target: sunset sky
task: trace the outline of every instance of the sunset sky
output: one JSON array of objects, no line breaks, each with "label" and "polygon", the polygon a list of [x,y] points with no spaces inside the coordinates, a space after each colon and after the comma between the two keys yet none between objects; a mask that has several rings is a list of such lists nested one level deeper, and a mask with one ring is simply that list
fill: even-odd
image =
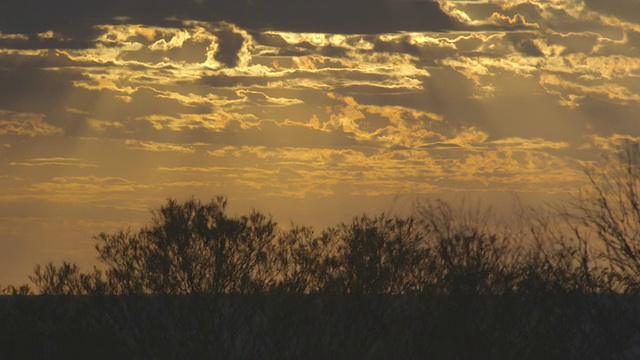
[{"label": "sunset sky", "polygon": [[625,139],[640,139],[640,7],[637,0],[498,0],[488,1],[370,0],[56,0],[22,0],[0,5],[0,285],[25,282],[35,264],[66,259],[87,267],[95,261],[92,234],[142,226],[150,219],[149,209],[163,203],[168,197],[209,199],[217,194],[229,197],[231,214],[244,214],[252,207],[271,214],[283,225],[294,223],[324,227],[358,214],[403,211],[417,198],[476,196],[488,204],[503,204],[516,196],[526,199],[554,199],[584,186],[583,168]]}]

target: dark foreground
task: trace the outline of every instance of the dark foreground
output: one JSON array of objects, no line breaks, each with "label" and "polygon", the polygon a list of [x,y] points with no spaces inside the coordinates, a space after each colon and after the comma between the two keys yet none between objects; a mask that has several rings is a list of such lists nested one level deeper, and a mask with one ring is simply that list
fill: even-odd
[{"label": "dark foreground", "polygon": [[143,358],[276,359],[596,359],[637,358],[640,354],[640,303],[635,296],[619,296],[553,295],[475,296],[456,295],[442,296],[270,295],[232,296],[10,296],[0,297],[0,325],[1,359],[88,358]]}]

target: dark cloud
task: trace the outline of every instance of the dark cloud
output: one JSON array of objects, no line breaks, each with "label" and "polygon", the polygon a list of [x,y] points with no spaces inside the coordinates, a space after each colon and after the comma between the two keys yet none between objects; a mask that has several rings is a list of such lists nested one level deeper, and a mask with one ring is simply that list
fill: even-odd
[{"label": "dark cloud", "polygon": [[[94,43],[94,38],[100,33],[88,25],[83,27],[76,32],[69,29],[62,29],[66,34],[59,33],[56,38],[43,37],[43,34],[27,33],[24,38],[14,39],[4,39],[0,40],[0,48],[15,49],[83,49],[92,47]],[[0,24],[0,33],[2,28]]]},{"label": "dark cloud", "polygon": [[274,80],[266,77],[258,76],[238,76],[218,75],[213,76],[206,76],[201,79],[202,84],[218,88],[234,88],[238,87],[261,86],[265,86]]},{"label": "dark cloud", "polygon": [[559,45],[563,47],[563,54],[584,53],[590,53],[598,43],[598,35],[593,33],[576,33],[566,34],[556,33],[554,34],[549,34],[547,38],[547,43],[550,45]]},{"label": "dark cloud", "polygon": [[[113,62],[109,61],[105,62],[93,61],[89,59],[84,60],[72,59],[66,54],[58,52],[52,49],[48,49],[39,53],[37,56],[27,56],[17,53],[0,53],[0,67],[5,72],[26,70],[27,69],[41,69],[81,67],[93,67],[97,68],[101,67],[114,66]],[[2,47],[2,42],[0,42],[0,50]]]},{"label": "dark cloud", "polygon": [[511,16],[515,16],[517,14],[523,15],[527,20],[528,22],[541,23],[546,21],[542,15],[544,11],[539,4],[534,3],[530,2],[526,2],[511,7],[505,12]]},{"label": "dark cloud", "polygon": [[[261,87],[271,87],[275,83],[281,81],[285,81],[290,88],[305,89],[315,89],[334,90],[344,88],[349,88],[355,85],[362,85],[377,86],[381,88],[392,88],[401,87],[406,91],[408,86],[413,86],[413,84],[405,84],[399,83],[400,79],[395,79],[387,74],[379,73],[369,73],[358,70],[348,69],[327,69],[324,71],[314,71],[298,70],[268,77],[262,76],[250,76],[240,75],[234,76],[223,74],[209,75],[203,76],[200,80],[201,84],[217,88],[238,88]],[[424,75],[414,75],[415,78],[421,79]],[[310,80],[311,84],[304,84]]]},{"label": "dark cloud", "polygon": [[428,30],[435,31],[449,29],[452,25],[450,18],[443,13],[437,2],[429,1],[405,1],[397,2],[389,0],[323,0],[310,1],[288,0],[257,0],[241,5],[234,1],[230,0],[224,2],[204,3],[202,8],[221,11],[228,18],[220,20],[228,20],[244,27],[309,32],[346,33],[366,33],[389,32],[402,30],[411,31]]},{"label": "dark cloud", "polygon": [[[243,129],[240,122],[232,120],[228,122],[224,128],[217,131],[201,128],[184,129],[177,131],[166,129],[159,130],[148,128],[146,133],[135,134],[138,140],[167,141],[178,138],[184,144],[197,143],[224,146],[254,146],[287,147],[332,148],[352,147],[362,144],[340,129],[327,132],[296,125],[281,125],[274,121],[263,120],[258,127],[254,127],[247,129]],[[123,133],[121,137],[132,136]]]},{"label": "dark cloud", "polygon": [[582,102],[580,109],[581,114],[588,120],[591,130],[599,135],[608,136],[614,134],[624,134],[632,136],[640,136],[640,128],[637,121],[640,115],[640,108],[636,105],[619,105],[603,99],[599,99],[588,95]]},{"label": "dark cloud", "polygon": [[231,31],[221,31],[216,34],[219,40],[218,44],[219,48],[215,55],[215,59],[227,67],[235,67],[239,61],[238,54],[244,42],[242,35]]},{"label": "dark cloud", "polygon": [[258,44],[269,46],[273,48],[273,52],[266,52],[261,55],[266,56],[303,56],[307,55],[318,54],[329,57],[344,57],[347,55],[348,49],[341,46],[328,45],[324,46],[317,46],[312,44],[307,41],[301,41],[300,43],[292,44],[287,43],[281,36],[275,34],[265,33],[251,33],[253,38]]},{"label": "dark cloud", "polygon": [[449,143],[434,143],[432,144],[425,145],[418,147],[421,149],[434,149],[439,150],[458,149],[462,149],[461,145]]},{"label": "dark cloud", "polygon": [[388,41],[378,38],[374,39],[374,51],[380,52],[399,53],[404,53],[412,55],[418,55],[420,52],[420,47],[414,44],[411,44],[408,40],[410,39],[397,39]]},{"label": "dark cloud", "polygon": [[59,109],[64,108],[61,98],[73,89],[72,81],[83,77],[79,74],[69,71],[60,71],[56,72],[43,70],[25,65],[11,69],[4,68],[0,68],[0,109],[4,109],[22,112],[32,112],[45,113],[52,109]]},{"label": "dark cloud", "polygon": [[[141,63],[154,64],[154,68],[158,68],[157,63],[163,60],[165,57],[177,62],[202,63],[207,60],[207,46],[210,44],[206,42],[201,42],[185,41],[182,47],[177,47],[161,51],[153,50],[147,48],[143,48],[136,51],[125,52],[121,55],[122,60],[140,62],[137,64],[127,64],[134,71],[136,65],[138,66],[138,70],[144,70],[146,65]],[[170,66],[164,66],[165,69],[170,69]]]},{"label": "dark cloud", "polygon": [[544,56],[544,54],[531,38],[522,38],[518,39],[513,39],[515,48],[516,50],[525,55],[535,57],[540,57]]},{"label": "dark cloud", "polygon": [[621,19],[633,22],[640,23],[640,5],[637,0],[618,0],[614,1],[608,0],[585,0],[586,7],[601,13],[615,16]]},{"label": "dark cloud", "polygon": [[467,2],[456,4],[456,8],[462,11],[466,14],[474,21],[478,21],[480,23],[468,24],[459,24],[458,27],[462,29],[474,31],[520,30],[524,30],[537,28],[539,22],[544,21],[540,14],[541,11],[538,5],[527,3],[506,7],[499,3],[482,3]]},{"label": "dark cloud", "polygon": [[[23,34],[29,37],[28,41],[12,41],[14,47],[34,47],[38,46],[72,48],[88,46],[100,31],[93,25],[123,22],[127,23],[166,26],[180,26],[182,20],[221,21],[233,23],[247,29],[260,30],[269,29],[289,31],[339,33],[371,33],[405,31],[435,31],[451,29],[454,23],[440,8],[437,2],[428,0],[416,1],[366,0],[321,0],[311,1],[289,0],[261,0],[245,1],[231,0],[173,1],[137,0],[59,0],[55,1],[33,0],[24,0],[4,4],[0,13],[0,32],[7,34]],[[58,39],[41,40],[37,35],[51,30],[59,34]],[[237,46],[238,39],[229,39],[229,47]],[[222,59],[227,63],[234,59]]]},{"label": "dark cloud", "polygon": [[347,49],[335,46],[326,46],[321,49],[320,52],[321,55],[331,57],[346,57],[347,55]]}]

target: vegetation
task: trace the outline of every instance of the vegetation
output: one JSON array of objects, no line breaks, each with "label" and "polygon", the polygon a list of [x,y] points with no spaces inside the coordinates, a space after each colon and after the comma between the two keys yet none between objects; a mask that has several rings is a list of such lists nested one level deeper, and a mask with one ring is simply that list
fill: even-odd
[{"label": "vegetation", "polygon": [[161,358],[207,357],[212,358],[476,358],[568,359],[633,358],[640,350],[640,309],[637,295],[640,283],[640,150],[637,144],[627,143],[614,160],[586,172],[592,185],[571,203],[548,210],[521,207],[520,226],[499,224],[489,209],[430,200],[417,205],[413,217],[363,215],[317,233],[311,227],[280,228],[270,217],[256,211],[234,218],[226,213],[227,199],[219,197],[206,204],[193,198],[182,203],[172,200],[154,211],[150,225],[141,229],[97,234],[95,247],[102,265],[84,273],[73,263],[37,265],[31,278],[34,289],[27,285],[3,289],[9,295],[0,301],[0,338],[8,339],[10,357],[23,358],[86,356]]}]

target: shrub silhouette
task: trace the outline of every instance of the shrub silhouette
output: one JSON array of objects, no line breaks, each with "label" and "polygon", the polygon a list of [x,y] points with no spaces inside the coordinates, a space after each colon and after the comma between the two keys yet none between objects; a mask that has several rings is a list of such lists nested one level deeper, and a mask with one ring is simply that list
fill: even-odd
[{"label": "shrub silhouette", "polygon": [[580,194],[565,211],[566,215],[574,220],[573,228],[577,237],[586,242],[595,240],[598,244],[601,258],[607,262],[616,289],[624,291],[638,291],[640,287],[640,143],[625,141],[618,149],[614,156],[605,156],[598,166],[588,168],[586,172],[591,186]]},{"label": "shrub silhouette", "polygon": [[[102,278],[102,272],[94,267],[93,273],[81,273],[79,267],[75,264],[64,261],[61,266],[57,267],[50,263],[45,266],[37,265],[34,270],[34,274],[30,278],[42,295],[88,295],[105,294],[107,291],[106,284]],[[18,293],[27,291],[28,293],[29,289],[22,287],[22,291],[18,290]]]},{"label": "shrub silhouette", "polygon": [[31,279],[37,293],[48,295],[123,294],[254,294],[262,293],[393,294],[423,293],[438,294],[496,295],[514,293],[569,292],[592,293],[610,289],[611,271],[606,271],[594,260],[604,254],[594,254],[583,238],[568,239],[545,223],[546,219],[535,220],[539,210],[525,214],[529,222],[530,234],[524,230],[512,231],[498,225],[488,209],[459,207],[440,201],[417,204],[415,216],[403,218],[382,215],[375,217],[363,215],[316,234],[312,228],[296,226],[283,231],[271,218],[256,211],[239,217],[231,217],[226,214],[227,199],[219,197],[206,204],[194,199],[179,203],[172,199],[152,212],[151,224],[135,232],[130,229],[109,234],[101,233],[95,236],[98,259],[104,266],[85,274],[73,263],[37,265]]},{"label": "shrub silhouette", "polygon": [[499,294],[514,286],[508,276],[516,271],[513,260],[523,251],[500,227],[492,216],[489,208],[484,209],[479,206],[469,206],[463,203],[459,204],[457,208],[452,204],[441,201],[429,202],[417,205],[417,214],[425,233],[426,248],[429,256],[427,262],[428,267],[427,280],[423,285],[432,292],[443,294]]},{"label": "shrub silhouette", "polygon": [[320,290],[335,293],[360,294],[398,294],[417,291],[421,284],[420,274],[423,267],[424,252],[422,248],[423,236],[421,231],[413,218],[402,219],[397,217],[389,218],[383,215],[373,218],[363,216],[355,218],[348,224],[342,223],[338,227],[327,230],[323,235],[321,241],[333,251],[326,258],[321,270],[327,280]]},{"label": "shrub silhouette", "polygon": [[172,199],[153,213],[151,225],[135,233],[129,230],[110,234],[101,233],[96,236],[99,260],[107,266],[106,275],[109,292],[121,294],[250,293],[264,291],[276,280],[267,257],[271,254],[277,225],[269,218],[255,211],[246,216],[231,218],[225,214],[227,200],[220,196],[207,204],[191,199],[181,204]]}]

